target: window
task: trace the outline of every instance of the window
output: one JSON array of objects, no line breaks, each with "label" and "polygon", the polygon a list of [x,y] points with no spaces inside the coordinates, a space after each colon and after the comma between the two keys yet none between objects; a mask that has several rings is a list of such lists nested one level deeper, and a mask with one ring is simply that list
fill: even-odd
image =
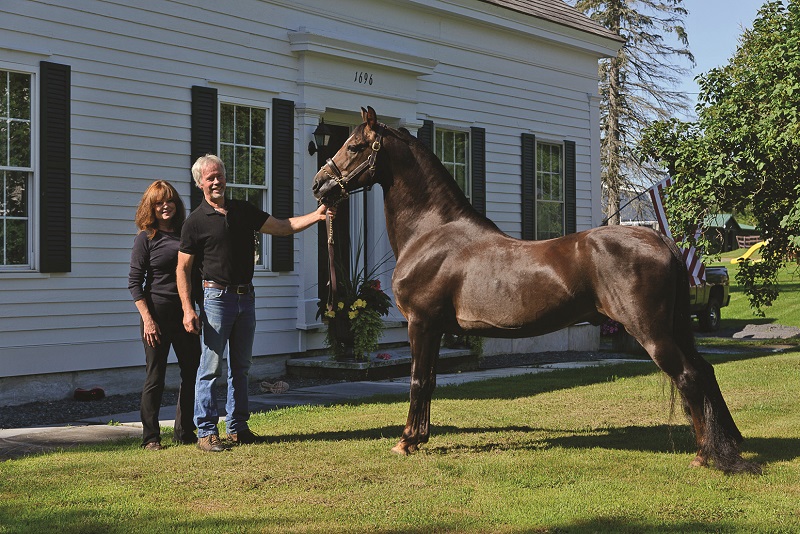
[{"label": "window", "polygon": [[30,210],[33,174],[32,159],[32,78],[30,74],[0,70],[0,268],[31,268],[32,232]]},{"label": "window", "polygon": [[564,235],[564,225],[565,202],[562,156],[562,148],[561,144],[537,143],[536,150],[536,239],[549,239]]},{"label": "window", "polygon": [[470,201],[472,201],[472,186],[468,166],[469,133],[465,132],[439,129],[437,128],[435,132],[435,143],[434,152],[441,161]]},{"label": "window", "polygon": [[[226,194],[228,198],[244,200],[267,212],[268,183],[267,170],[267,110],[262,108],[222,103],[220,107],[220,157],[225,164],[227,176]],[[257,231],[254,238],[256,243],[256,265],[265,266],[265,236]]]}]

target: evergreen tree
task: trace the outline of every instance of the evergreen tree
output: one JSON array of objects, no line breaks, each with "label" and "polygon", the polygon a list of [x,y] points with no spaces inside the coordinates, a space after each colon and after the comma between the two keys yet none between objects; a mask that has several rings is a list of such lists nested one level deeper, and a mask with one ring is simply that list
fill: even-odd
[{"label": "evergreen tree", "polygon": [[689,72],[678,64],[685,59],[694,65],[694,58],[688,48],[688,39],[682,22],[688,11],[682,7],[683,0],[570,0],[575,7],[624,39],[625,43],[615,58],[600,61],[601,125],[601,158],[605,211],[609,224],[618,224],[621,193],[625,190],[640,190],[663,178],[663,170],[648,160],[640,160],[635,151],[643,129],[654,120],[667,119],[676,114],[688,112],[688,99],[685,93],[674,90],[680,78]]}]

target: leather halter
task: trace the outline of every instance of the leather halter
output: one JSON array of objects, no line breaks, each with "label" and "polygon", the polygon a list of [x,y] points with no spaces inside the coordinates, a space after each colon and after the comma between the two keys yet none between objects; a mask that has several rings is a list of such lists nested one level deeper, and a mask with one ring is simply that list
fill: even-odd
[{"label": "leather halter", "polygon": [[[352,180],[356,179],[368,169],[374,177],[377,154],[382,146],[382,139],[385,125],[379,122],[379,129],[376,133],[377,137],[371,146],[372,152],[365,161],[358,165],[346,178],[330,157],[322,168],[327,175],[341,187],[342,195],[336,202],[334,206],[348,197],[352,193],[363,190],[370,190],[372,185],[351,191],[347,190],[346,185]],[[338,287],[335,269],[334,254],[333,220],[330,214],[326,214],[326,221],[328,256],[329,280],[327,310],[333,311],[337,297]]]},{"label": "leather halter", "polygon": [[322,169],[328,177],[337,183],[341,189],[341,196],[336,202],[336,204],[349,197],[349,194],[364,190],[371,190],[372,184],[365,186],[359,189],[348,191],[346,186],[351,181],[356,179],[368,169],[374,178],[377,155],[382,146],[382,141],[385,125],[379,122],[376,133],[377,137],[372,143],[371,147],[372,151],[365,161],[360,164],[345,177],[341,171],[332,159],[328,158]]}]

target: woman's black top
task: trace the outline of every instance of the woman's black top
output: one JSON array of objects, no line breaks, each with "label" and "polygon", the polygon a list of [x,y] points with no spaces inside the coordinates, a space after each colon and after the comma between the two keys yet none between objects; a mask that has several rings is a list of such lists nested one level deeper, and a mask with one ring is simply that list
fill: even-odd
[{"label": "woman's black top", "polygon": [[153,304],[166,304],[170,303],[180,305],[176,279],[177,257],[181,236],[177,233],[157,231],[152,239],[147,239],[147,233],[143,231],[136,236],[132,250],[128,286],[134,301],[144,299]]}]

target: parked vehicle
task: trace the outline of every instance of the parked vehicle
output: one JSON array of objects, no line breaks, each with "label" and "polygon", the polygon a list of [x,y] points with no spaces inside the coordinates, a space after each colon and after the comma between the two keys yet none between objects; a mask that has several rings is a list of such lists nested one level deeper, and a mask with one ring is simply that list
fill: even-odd
[{"label": "parked vehicle", "polygon": [[728,269],[723,266],[718,267],[705,267],[705,281],[699,286],[690,286],[690,305],[693,314],[697,316],[701,331],[715,331],[720,328],[721,316],[721,307],[727,306],[730,302]]}]

